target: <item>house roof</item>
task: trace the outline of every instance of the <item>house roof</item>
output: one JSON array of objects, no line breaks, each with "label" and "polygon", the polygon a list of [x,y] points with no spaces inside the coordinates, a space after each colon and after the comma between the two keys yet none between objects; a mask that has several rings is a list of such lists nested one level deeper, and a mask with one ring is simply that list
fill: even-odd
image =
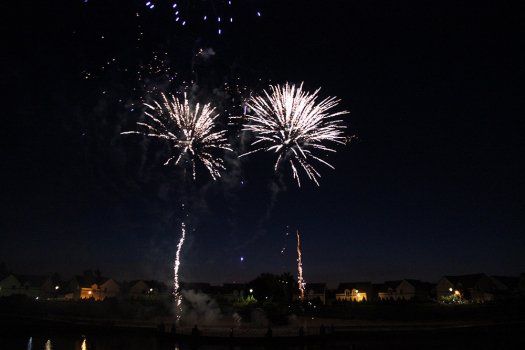
[{"label": "house roof", "polygon": [[96,283],[96,278],[93,276],[84,276],[76,275],[71,279],[73,280],[71,281],[76,280],[80,288],[89,288],[94,284]]},{"label": "house roof", "polygon": [[397,280],[399,281],[385,281],[380,287],[378,291],[380,293],[384,293],[388,292],[389,287],[390,288],[395,291],[396,288],[401,284],[402,280]]},{"label": "house roof", "polygon": [[496,280],[501,283],[508,288],[514,288],[518,286],[519,284],[519,277],[499,276],[491,276],[491,278]]},{"label": "house roof", "polygon": [[419,280],[411,279],[404,279],[404,281],[405,281],[411,285],[416,289],[429,289],[430,284],[427,282],[423,282]]},{"label": "house roof", "polygon": [[50,276],[32,275],[28,275],[12,274],[20,283],[21,285],[25,285],[27,284],[34,287],[39,287],[43,286],[45,282],[49,279],[50,279]]},{"label": "house roof", "polygon": [[460,283],[465,288],[472,288],[476,286],[480,281],[483,277],[488,278],[485,274],[481,273],[480,274],[476,274],[457,276],[444,276],[447,280],[451,282],[454,286],[456,286]]},{"label": "house roof", "polygon": [[111,280],[113,280],[112,278],[108,278],[100,277],[98,278],[94,276],[83,276],[77,275],[72,278],[72,280],[76,279],[78,283],[81,288],[90,288],[95,284],[99,287]]},{"label": "house roof", "polygon": [[350,282],[348,283],[340,283],[337,289],[336,290],[336,294],[340,294],[344,293],[346,289],[351,290],[355,289],[359,291],[366,292],[373,288],[371,282]]},{"label": "house roof", "polygon": [[157,289],[157,291],[162,293],[167,291],[168,288],[164,282],[161,282],[153,280],[133,280],[128,283],[128,286],[131,288],[138,284],[140,282],[144,283],[148,288],[153,289]]},{"label": "house roof", "polygon": [[220,289],[222,294],[233,294],[234,290],[242,291],[245,288],[246,284],[242,283],[224,283],[222,287]]},{"label": "house roof", "polygon": [[305,287],[305,291],[308,292],[313,289],[313,293],[316,294],[324,294],[326,291],[326,283],[306,283]]}]

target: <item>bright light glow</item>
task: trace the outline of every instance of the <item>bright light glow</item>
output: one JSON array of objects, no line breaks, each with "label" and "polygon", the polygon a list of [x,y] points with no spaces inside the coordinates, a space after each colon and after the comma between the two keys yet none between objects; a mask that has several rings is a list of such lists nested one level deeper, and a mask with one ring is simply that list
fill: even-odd
[{"label": "bright light glow", "polygon": [[344,125],[341,125],[342,120],[331,120],[332,117],[348,113],[347,111],[328,113],[328,110],[336,106],[340,102],[333,97],[326,98],[317,105],[315,101],[320,88],[312,94],[302,91],[302,83],[298,88],[288,84],[281,86],[270,86],[271,94],[264,90],[264,96],[252,96],[246,105],[251,108],[255,115],[248,115],[247,118],[250,123],[244,126],[244,130],[253,131],[256,140],[251,145],[261,144],[259,148],[241,155],[240,157],[259,151],[275,152],[278,156],[273,170],[277,171],[278,166],[285,162],[289,162],[298,185],[301,185],[297,169],[299,165],[304,169],[309,178],[319,186],[317,178],[321,176],[317,171],[308,161],[314,159],[332,168],[334,167],[324,160],[312,154],[311,148],[327,152],[337,152],[333,149],[325,146],[322,142],[327,141],[342,144],[346,144],[346,138],[343,134]]}]

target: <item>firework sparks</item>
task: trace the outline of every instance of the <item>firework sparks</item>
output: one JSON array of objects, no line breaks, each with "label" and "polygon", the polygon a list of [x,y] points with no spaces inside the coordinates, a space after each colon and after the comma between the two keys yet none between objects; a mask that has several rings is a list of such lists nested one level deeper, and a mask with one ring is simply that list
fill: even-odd
[{"label": "firework sparks", "polygon": [[305,170],[309,178],[319,186],[318,180],[321,176],[309,162],[310,159],[314,159],[332,168],[335,168],[324,160],[312,154],[311,148],[323,151],[337,152],[321,143],[327,141],[342,144],[346,144],[346,138],[343,134],[344,125],[341,120],[332,120],[336,116],[349,113],[346,111],[331,113],[327,111],[335,106],[340,102],[333,97],[328,97],[316,105],[315,101],[320,88],[312,94],[302,91],[302,84],[297,88],[288,84],[281,86],[270,86],[272,94],[264,90],[265,96],[254,96],[249,100],[248,105],[253,111],[255,115],[248,116],[249,124],[244,126],[245,130],[254,132],[256,139],[251,145],[261,144],[261,147],[241,155],[241,157],[262,150],[268,152],[272,151],[278,154],[274,169],[276,170],[281,163],[288,161],[291,166],[294,176],[300,187],[300,181],[297,169],[299,165]]},{"label": "firework sparks", "polygon": [[150,113],[146,110],[145,114],[158,126],[153,126],[140,122],[136,122],[149,130],[145,132],[137,131],[127,131],[120,134],[137,134],[169,140],[173,143],[173,147],[181,151],[176,155],[169,158],[164,165],[175,159],[175,164],[179,164],[186,154],[191,160],[193,171],[193,176],[195,180],[195,159],[198,158],[207,168],[214,180],[221,176],[219,170],[225,169],[223,160],[212,155],[209,150],[217,148],[233,151],[225,138],[226,129],[218,132],[213,131],[218,114],[213,114],[214,110],[209,104],[205,104],[201,109],[198,103],[195,108],[191,108],[185,94],[182,104],[179,99],[172,95],[170,100],[163,94],[163,106],[154,100],[154,105],[146,104],[144,105],[154,112]]},{"label": "firework sparks", "polygon": [[[199,1],[187,0],[169,1],[165,0],[164,3],[169,3],[169,6],[173,12],[175,18],[175,22],[181,23],[184,27],[185,23],[195,22],[199,19],[206,21],[215,21],[220,26],[221,22],[232,23],[234,22],[233,14],[238,11],[239,6],[234,6],[234,1],[230,0],[226,1],[204,0]],[[162,7],[163,11],[168,10],[168,6],[162,3],[161,1],[145,1],[145,6],[150,9],[154,9],[156,2],[161,2]],[[261,13],[252,9],[249,13],[253,16],[256,14],[260,17]],[[247,7],[245,3],[239,2],[243,5],[241,8]],[[218,33],[221,34],[221,30],[219,26]],[[234,11],[235,7],[238,9]]]},{"label": "firework sparks", "polygon": [[306,284],[303,278],[302,264],[301,260],[300,241],[298,230],[297,231],[297,242],[298,262],[298,281],[299,289],[301,293],[301,302],[305,301],[304,300],[304,296],[305,284]]},{"label": "firework sparks", "polygon": [[178,272],[180,265],[180,255],[181,249],[185,239],[185,226],[184,221],[181,226],[181,230],[182,232],[181,237],[177,246],[176,257],[174,265],[174,293],[176,305],[176,312],[177,320],[181,319],[180,318],[180,310],[182,301],[182,297],[179,292],[180,284],[179,286]]}]

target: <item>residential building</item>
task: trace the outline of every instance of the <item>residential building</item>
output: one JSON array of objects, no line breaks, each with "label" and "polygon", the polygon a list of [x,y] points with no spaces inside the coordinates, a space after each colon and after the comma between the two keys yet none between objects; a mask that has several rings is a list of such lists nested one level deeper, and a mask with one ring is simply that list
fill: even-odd
[{"label": "residential building", "polygon": [[374,300],[374,290],[371,282],[353,282],[351,283],[340,283],[336,291],[336,301],[355,301]]},{"label": "residential building", "polygon": [[494,300],[494,292],[497,291],[497,287],[485,274],[481,273],[482,274],[477,274],[457,276],[443,276],[438,283],[436,287],[437,299],[438,301],[442,301],[442,297],[451,296],[449,295],[455,294],[465,300],[482,302],[483,301],[490,301]]},{"label": "residential building", "polygon": [[10,274],[0,282],[0,296],[8,296],[16,294],[23,294],[36,299],[42,299],[54,297],[56,293],[54,285],[50,276],[30,275]]}]

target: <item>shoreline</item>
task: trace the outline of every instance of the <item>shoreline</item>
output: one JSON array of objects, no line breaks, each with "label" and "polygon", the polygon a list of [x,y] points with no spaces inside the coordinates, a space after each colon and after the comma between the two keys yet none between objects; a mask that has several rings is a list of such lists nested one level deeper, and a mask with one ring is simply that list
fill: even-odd
[{"label": "shoreline", "polygon": [[[325,318],[309,319],[305,317],[297,317],[292,324],[271,326],[275,337],[283,337],[298,336],[299,328],[303,327],[305,335],[319,335],[321,327],[324,326],[328,335],[332,330],[338,333],[376,333],[417,332],[422,331],[427,332],[505,327],[525,326],[525,320],[493,322],[474,320],[443,321],[439,322],[432,321],[402,322],[379,322]],[[69,316],[54,316],[17,315],[0,313],[0,328],[4,332],[14,329],[32,329],[57,332],[61,330],[66,331],[86,329],[91,331],[104,332],[136,332],[154,335],[159,331],[159,325],[163,325],[164,333],[168,333],[174,324],[173,317],[159,317],[148,320],[133,320],[92,318]],[[269,325],[257,325],[250,323],[221,322],[208,324],[196,322],[203,336],[228,337],[232,327],[235,335],[241,337],[263,337]],[[195,323],[191,324],[185,324],[177,327],[177,334],[189,335]]]}]

